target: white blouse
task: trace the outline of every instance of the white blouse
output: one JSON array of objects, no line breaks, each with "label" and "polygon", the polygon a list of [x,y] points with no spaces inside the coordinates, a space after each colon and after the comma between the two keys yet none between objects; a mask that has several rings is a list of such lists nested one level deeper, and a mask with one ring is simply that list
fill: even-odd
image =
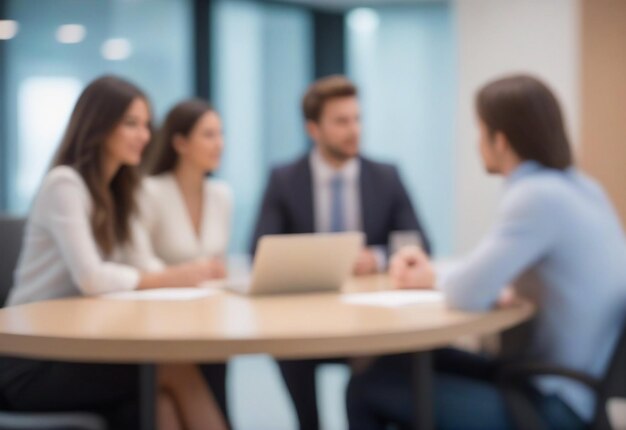
[{"label": "white blouse", "polygon": [[[149,243],[137,243],[135,257],[132,262],[134,266],[150,271],[156,270],[166,265],[178,264],[198,259],[216,257],[225,257],[228,249],[230,234],[233,199],[230,187],[222,181],[207,177],[204,183],[204,195],[199,236],[196,232],[176,179],[172,173],[165,173],[144,179],[139,198],[140,206],[140,228],[146,229]],[[139,233],[135,235],[144,237]]]},{"label": "white blouse", "polygon": [[60,166],[52,169],[46,176],[33,204],[27,223],[22,250],[15,274],[15,284],[10,293],[7,304],[13,305],[50,299],[81,295],[95,295],[112,292],[132,290],[136,288],[140,280],[141,273],[130,265],[121,264],[127,261],[122,250],[116,249],[110,258],[104,257],[95,240],[91,226],[91,216],[93,201],[85,183],[79,173],[69,166]]}]

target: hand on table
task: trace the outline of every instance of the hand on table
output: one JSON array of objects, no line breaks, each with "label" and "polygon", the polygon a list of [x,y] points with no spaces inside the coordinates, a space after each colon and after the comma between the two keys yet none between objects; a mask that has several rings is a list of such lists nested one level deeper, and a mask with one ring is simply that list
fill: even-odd
[{"label": "hand on table", "polygon": [[375,253],[372,249],[364,248],[360,253],[356,263],[353,270],[353,274],[356,276],[362,276],[374,274],[378,272],[378,261]]},{"label": "hand on table", "polygon": [[513,288],[509,287],[502,292],[498,300],[497,304],[499,308],[504,308],[513,306],[519,303],[520,299]]},{"label": "hand on table", "polygon": [[223,258],[217,257],[212,257],[207,262],[208,268],[209,266],[210,279],[223,279],[227,277],[227,268]]},{"label": "hand on table", "polygon": [[407,288],[427,289],[434,288],[436,280],[436,275],[432,264],[429,258],[421,248],[414,246],[408,246],[399,250],[391,259],[389,272],[393,285],[397,288]]},{"label": "hand on table", "polygon": [[182,264],[174,267],[173,270],[176,272],[172,274],[176,277],[178,286],[196,286],[206,281],[225,278],[227,274],[225,262],[220,258],[211,258],[209,259],[203,259]]}]

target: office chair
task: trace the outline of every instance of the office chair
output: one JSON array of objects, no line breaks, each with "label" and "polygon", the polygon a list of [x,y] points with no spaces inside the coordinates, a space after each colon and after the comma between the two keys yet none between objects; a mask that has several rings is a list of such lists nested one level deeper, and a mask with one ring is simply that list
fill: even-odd
[{"label": "office chair", "polygon": [[[0,392],[0,430],[106,430],[106,425],[103,419],[95,414],[78,412],[56,412],[52,413],[12,412]],[[4,306],[7,297],[13,282],[13,274],[20,252],[24,231],[25,219],[5,216],[0,215],[0,307]]]},{"label": "office chair", "polygon": [[593,391],[596,397],[596,404],[593,418],[588,427],[589,430],[613,430],[607,413],[608,399],[616,397],[626,397],[626,321],[622,327],[621,333],[604,377],[600,379],[595,378],[583,372],[552,365],[540,363],[524,363],[505,365],[500,371],[499,380],[508,407],[516,427],[521,430],[530,429],[549,429],[548,425],[541,418],[525,392],[531,378],[538,376],[556,376],[571,379],[586,386]]},{"label": "office chair", "polygon": [[25,219],[0,215],[0,285],[0,307],[4,306],[10,289],[13,283],[13,272],[16,267],[21,248],[22,238],[24,233]]}]

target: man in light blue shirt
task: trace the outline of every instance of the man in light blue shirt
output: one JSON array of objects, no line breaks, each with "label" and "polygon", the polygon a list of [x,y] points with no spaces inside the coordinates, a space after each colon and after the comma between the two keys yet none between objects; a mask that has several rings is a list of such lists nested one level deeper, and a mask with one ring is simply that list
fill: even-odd
[{"label": "man in light blue shirt", "polygon": [[[487,171],[506,176],[506,191],[495,226],[474,251],[447,273],[437,273],[424,253],[416,248],[405,248],[393,258],[390,273],[398,288],[441,288],[450,306],[469,311],[485,311],[497,304],[503,288],[513,283],[517,293],[537,303],[537,311],[526,359],[550,363],[602,377],[617,340],[626,311],[626,243],[620,222],[609,200],[599,185],[573,167],[570,147],[565,134],[558,102],[546,86],[530,76],[513,76],[488,84],[477,95],[477,108],[481,132],[480,151]],[[490,362],[453,351],[439,351],[435,356],[436,377],[434,390],[435,414],[438,429],[475,428],[506,429],[513,427],[500,393],[489,376]],[[350,429],[384,429],[385,421],[411,423],[410,390],[406,377],[402,381],[396,357],[392,368],[382,360],[365,373],[352,379],[348,399]],[[551,428],[581,429],[592,417],[595,400],[590,392],[578,384],[562,379],[544,377],[535,379],[535,406]],[[372,380],[385,381],[375,388]],[[458,358],[456,367],[451,355]]]}]

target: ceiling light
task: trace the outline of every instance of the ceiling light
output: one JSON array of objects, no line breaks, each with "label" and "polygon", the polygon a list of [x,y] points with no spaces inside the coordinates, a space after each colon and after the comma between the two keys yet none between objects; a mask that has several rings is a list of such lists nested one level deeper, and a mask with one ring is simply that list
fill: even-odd
[{"label": "ceiling light", "polygon": [[101,49],[101,53],[104,58],[108,60],[115,61],[119,61],[124,60],[131,56],[132,52],[132,46],[130,42],[126,39],[122,38],[112,38],[114,39],[109,39],[104,42]]},{"label": "ceiling light", "polygon": [[375,32],[379,25],[379,18],[378,14],[375,10],[368,8],[359,8],[350,12],[348,16],[348,24],[351,29],[359,33],[369,34]]},{"label": "ceiling light", "polygon": [[85,38],[86,34],[86,30],[83,25],[75,24],[67,24],[58,27],[56,34],[56,38],[60,43],[69,44],[74,44],[79,43]]},{"label": "ceiling light", "polygon": [[19,28],[17,21],[11,20],[0,20],[0,40],[7,40],[11,39],[17,35]]}]

